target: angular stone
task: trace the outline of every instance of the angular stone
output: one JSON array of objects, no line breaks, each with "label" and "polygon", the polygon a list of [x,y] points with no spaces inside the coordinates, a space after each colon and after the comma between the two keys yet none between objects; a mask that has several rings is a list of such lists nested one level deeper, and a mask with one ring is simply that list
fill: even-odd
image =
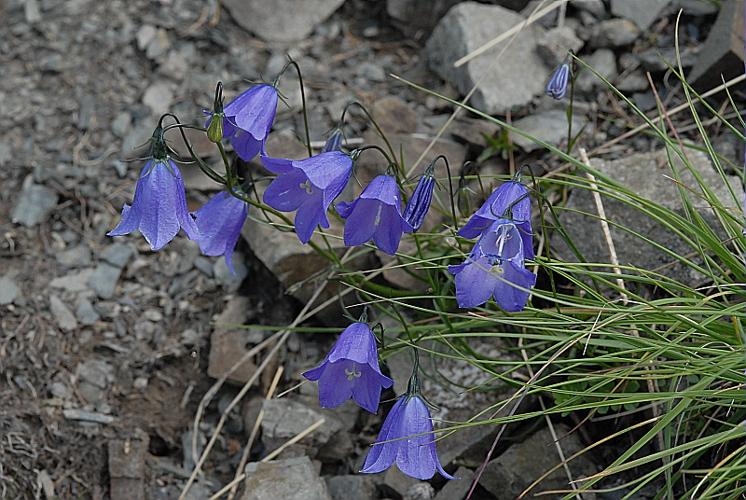
[{"label": "angular stone", "polygon": [[658,17],[661,12],[670,2],[670,0],[611,0],[611,11],[614,16],[624,18],[634,22],[642,31],[647,30]]},{"label": "angular stone", "polygon": [[[722,84],[721,77],[727,81],[743,73],[744,49],[743,37],[744,33],[744,7],[743,2],[735,1],[721,2],[721,8],[715,23],[710,30],[709,34],[699,53],[695,64],[686,79],[699,90],[706,90]],[[740,88],[745,87],[742,83]]]},{"label": "angular stone", "polygon": [[591,39],[591,44],[597,48],[618,47],[628,45],[635,41],[640,34],[640,29],[632,22],[626,19],[615,18],[602,21],[596,24],[593,28]]},{"label": "angular stone", "polygon": [[[599,74],[607,80],[611,81],[617,76],[617,66],[614,53],[609,49],[599,49],[585,59],[585,62]],[[598,87],[605,87],[605,83],[595,74],[587,69],[583,68],[576,81],[577,90],[586,92]]]},{"label": "angular stone", "polygon": [[534,24],[520,30],[508,50],[502,52],[499,61],[494,60],[499,47],[491,49],[458,68],[454,68],[454,62],[463,56],[477,49],[498,35],[523,22],[525,17],[505,8],[471,2],[463,2],[450,9],[436,27],[426,46],[426,56],[430,67],[445,80],[457,87],[461,94],[467,94],[478,81],[479,87],[472,97],[473,106],[491,114],[501,114],[517,106],[528,104],[536,96],[542,94],[548,76],[551,69],[545,65],[536,51],[537,40],[543,36],[544,30]]},{"label": "angular stone", "polygon": [[142,98],[142,102],[151,109],[154,115],[160,115],[168,111],[173,100],[173,92],[169,83],[164,81],[160,81],[153,84],[147,88]]},{"label": "angular stone", "polygon": [[49,283],[49,287],[62,289],[71,292],[80,292],[89,290],[88,283],[94,271],[92,268],[87,268],[80,271],[55,278]]},{"label": "angular stone", "polygon": [[[243,356],[248,351],[247,342],[248,330],[234,327],[242,324],[247,320],[249,311],[249,300],[245,297],[237,296],[229,300],[223,310],[215,320],[215,326],[210,341],[210,349],[208,365],[208,376],[215,378],[220,378],[232,368]],[[257,368],[252,359],[248,359],[241,364],[232,374],[228,376],[228,381],[238,384],[244,384],[252,375]]]},{"label": "angular stone", "polygon": [[[553,438],[548,428],[544,428],[522,442],[512,445],[506,452],[488,463],[480,479],[479,484],[499,499],[511,499],[518,498],[525,488],[545,472],[562,462],[556,450]],[[577,433],[570,433],[571,428],[561,423],[555,426],[555,432],[559,439],[563,454],[567,458],[585,448],[580,441]],[[559,467],[538,484],[529,494],[547,490],[565,490],[570,488],[565,470]],[[595,464],[587,455],[583,454],[571,461],[568,465],[574,480],[589,476],[597,472]]]},{"label": "angular stone", "polygon": [[82,267],[90,264],[91,260],[91,250],[84,244],[69,248],[58,253],[55,256],[58,262],[64,266],[69,267]]},{"label": "angular stone", "polygon": [[422,482],[401,472],[398,467],[394,465],[388,469],[383,474],[383,483],[382,485],[384,490],[390,490],[394,492],[396,496],[403,497],[409,489]]},{"label": "angular stone", "polygon": [[10,276],[4,276],[0,278],[0,305],[5,305],[10,304],[18,297],[20,292],[18,287],[14,281]]},{"label": "angular stone", "polygon": [[346,500],[350,499],[361,500],[373,500],[377,498],[375,484],[372,478],[366,475],[344,475],[344,476],[325,477],[328,490],[332,500]]},{"label": "angular stone", "polygon": [[433,500],[463,500],[466,496],[470,488],[474,473],[472,470],[465,467],[459,467],[453,475],[458,479],[456,480],[447,481],[445,485],[437,494]]},{"label": "angular stone", "polygon": [[123,268],[127,263],[134,252],[133,248],[129,245],[124,243],[115,243],[110,245],[103,250],[100,255],[101,259],[118,268]]},{"label": "angular stone", "polygon": [[389,16],[394,20],[397,27],[407,34],[416,38],[419,33],[430,33],[432,29],[449,9],[461,0],[387,0],[386,5],[386,9]]},{"label": "angular stone", "polygon": [[113,297],[117,282],[121,274],[122,269],[111,265],[105,262],[100,262],[90,276],[87,283],[97,294],[100,298],[108,299]]},{"label": "angular stone", "polygon": [[11,215],[12,222],[23,225],[27,227],[32,227],[46,221],[52,210],[56,207],[58,200],[58,196],[55,191],[45,186],[33,183],[33,176],[29,175],[24,180],[22,189]]},{"label": "angular stone", "polygon": [[247,464],[246,469],[246,480],[242,500],[332,500],[324,480],[320,478],[316,469],[308,456],[289,459]]},{"label": "angular stone", "polygon": [[73,314],[64,302],[56,295],[50,295],[50,309],[57,324],[63,331],[71,331],[77,328],[78,322]]},{"label": "angular stone", "polygon": [[[566,111],[552,110],[526,116],[514,122],[516,128],[529,134],[552,145],[557,146],[566,142],[567,138],[568,126]],[[515,133],[510,136],[514,144],[522,148],[524,151],[529,152],[540,149],[543,147],[527,138]],[[572,136],[575,136],[582,128],[586,121],[583,117],[578,115],[577,110],[573,116]]]},{"label": "angular stone", "polygon": [[86,325],[91,325],[96,323],[100,318],[100,316],[93,306],[89,300],[85,299],[81,299],[78,303],[75,313],[76,317],[81,324]]},{"label": "angular stone", "polygon": [[[643,269],[656,271],[691,286],[702,284],[703,276],[672,257],[668,253],[617,227],[625,227],[679,255],[696,254],[696,250],[686,243],[678,236],[632,206],[601,195],[607,220],[614,221],[610,228],[618,260],[623,265],[632,265]],[[592,160],[592,165],[603,174],[623,185],[638,196],[652,201],[683,216],[683,208],[677,183],[668,177],[673,175],[668,165],[668,159],[665,149],[654,152],[633,154],[615,161]],[[597,209],[591,193],[588,189],[577,188],[572,191],[565,209],[560,214],[560,221],[568,235],[587,262],[610,263],[609,248],[600,223],[597,218]],[[688,159],[718,200],[729,210],[740,211],[739,201],[734,199],[704,152],[687,150]],[[721,227],[701,196],[701,191],[693,176],[677,157],[673,155],[675,167],[680,176],[682,185],[695,192],[688,194],[702,217],[714,228]],[[577,261],[576,257],[561,237],[555,232],[551,243],[560,260]],[[735,193],[740,193],[740,181],[731,175],[728,179]],[[691,257],[697,263],[698,257]]]},{"label": "angular stone", "polygon": [[[269,213],[265,214],[275,226],[266,223],[264,215],[259,214],[258,220],[248,219],[242,230],[242,236],[247,241],[252,252],[277,279],[288,293],[302,302],[308,301],[313,294],[319,282],[314,276],[322,277],[324,270],[329,268],[330,262],[308,245],[302,245],[293,230],[286,230],[286,223],[276,216]],[[330,215],[329,219],[331,227],[323,231],[332,235],[328,240],[335,252],[341,256],[346,250],[342,241],[343,225]],[[339,305],[337,301],[320,312],[320,318],[333,324],[339,323]],[[328,282],[316,301],[317,305],[338,294],[341,288],[337,283]],[[323,238],[318,232],[312,236],[311,241],[323,248],[327,248]],[[261,199],[266,184],[257,186],[258,194]],[[362,266],[367,257],[362,257],[358,263]],[[294,218],[293,214],[288,214],[291,222]]]},{"label": "angular stone", "polygon": [[568,51],[578,52],[582,48],[584,44],[582,40],[576,36],[575,31],[572,27],[565,25],[547,30],[537,44],[537,50],[539,54],[548,65],[553,67],[562,63],[568,55]]},{"label": "angular stone", "polygon": [[416,113],[406,102],[399,98],[394,96],[388,96],[378,99],[372,106],[371,112],[374,118],[386,135],[397,132],[411,133],[416,131],[418,123],[418,117]]},{"label": "angular stone", "polygon": [[427,482],[421,481],[409,487],[403,496],[401,500],[432,500],[435,495],[435,491],[432,485]]},{"label": "angular stone", "polygon": [[[237,24],[246,30],[267,41],[276,42],[291,42],[303,40],[311,34],[316,26],[328,18],[343,4],[345,0],[278,0],[270,3],[263,0],[223,0],[222,5],[226,7]],[[277,15],[283,12],[287,15]]]},{"label": "angular stone", "polygon": [[298,443],[308,446],[314,451],[329,442],[333,435],[341,430],[344,425],[334,416],[333,412],[309,407],[299,402],[287,398],[266,400],[263,402],[264,418],[262,422],[262,440],[269,451],[273,450],[323,418],[326,422]]},{"label": "angular stone", "polygon": [[112,500],[140,500],[145,498],[144,485],[145,472],[146,468],[145,461],[148,455],[148,446],[149,440],[147,434],[141,433],[142,437],[130,439],[117,439],[109,442],[108,453],[110,484],[110,495]]}]

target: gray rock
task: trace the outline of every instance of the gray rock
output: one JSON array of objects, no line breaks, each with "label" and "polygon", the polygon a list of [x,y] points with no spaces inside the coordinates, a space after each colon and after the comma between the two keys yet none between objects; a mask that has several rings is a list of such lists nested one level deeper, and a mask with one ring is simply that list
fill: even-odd
[{"label": "gray rock", "polygon": [[156,60],[162,57],[167,52],[171,45],[167,32],[163,29],[158,29],[147,45],[146,50],[146,56],[152,60]]},{"label": "gray rock", "polygon": [[366,475],[344,475],[344,476],[325,477],[328,490],[332,500],[346,500],[350,499],[361,500],[373,500],[377,498],[375,484],[372,478]]},{"label": "gray rock", "polygon": [[100,318],[100,316],[93,306],[89,300],[84,298],[79,300],[75,313],[77,319],[81,324],[86,325],[91,325],[96,323]]},{"label": "gray rock", "polygon": [[593,28],[591,39],[591,44],[596,48],[617,47],[628,45],[635,41],[640,34],[640,30],[631,20],[615,18],[613,19],[605,20],[598,23]]},{"label": "gray rock", "polygon": [[[602,196],[606,217],[615,223],[610,228],[619,262],[623,265],[633,265],[643,269],[654,270],[691,286],[699,286],[704,278],[691,268],[677,261],[667,253],[616,227],[626,227],[680,255],[696,254],[696,249],[685,243],[682,239],[630,205]],[[676,183],[668,177],[672,175],[665,150],[655,152],[634,154],[614,161],[592,160],[592,165],[605,175],[615,180],[643,198],[649,199],[683,216],[683,208]],[[597,210],[590,191],[584,189],[574,189],[570,196],[566,208],[560,215],[560,220],[565,230],[585,259],[590,262],[606,263],[610,262],[608,245],[597,217]],[[694,169],[699,172],[704,182],[727,209],[739,211],[740,200],[734,200],[726,186],[711,165],[708,156],[702,152],[689,150],[687,155]],[[673,164],[680,175],[682,185],[696,192],[688,194],[703,218],[714,228],[720,227],[713,213],[708,209],[691,172],[690,173],[677,157]],[[577,260],[562,238],[556,232],[552,240],[552,245],[560,259]],[[740,192],[740,180],[730,176],[729,181],[734,192]]]},{"label": "gray rock", "polygon": [[132,119],[129,113],[125,111],[118,113],[111,125],[112,133],[118,137],[123,139],[128,134],[131,129],[132,125]]},{"label": "gray rock", "polygon": [[573,2],[573,7],[592,14],[594,16],[599,19],[603,19],[607,14],[606,7],[603,0],[581,0]]},{"label": "gray rock", "polygon": [[430,33],[432,29],[443,16],[453,5],[457,4],[461,0],[387,0],[386,5],[386,9],[389,16],[394,19],[396,26],[400,28],[404,33],[415,37],[420,33]]},{"label": "gray rock", "polygon": [[[230,299],[223,310],[215,319],[215,326],[210,338],[210,349],[208,365],[208,376],[215,378],[221,378],[239,362],[247,351],[247,338],[250,332],[242,328],[236,328],[235,325],[241,325],[247,320],[249,312],[249,300],[245,297],[237,296]],[[228,381],[238,384],[245,384],[257,368],[252,359],[247,359],[228,376]]]},{"label": "gray rock", "polygon": [[247,475],[242,500],[332,500],[324,480],[320,477],[309,457],[297,457],[288,459],[258,463],[254,462],[247,464],[245,471]]},{"label": "gray rock", "polygon": [[64,331],[71,331],[77,328],[78,323],[74,315],[62,300],[57,295],[50,295],[50,310],[58,326]]},{"label": "gray rock", "polygon": [[673,0],[673,10],[677,12],[682,8],[685,15],[700,16],[711,15],[718,12],[718,4],[708,0]]},{"label": "gray rock", "polygon": [[611,0],[611,11],[613,15],[627,19],[633,22],[642,30],[647,30],[656,19],[661,12],[670,2],[670,0]]},{"label": "gray rock", "polygon": [[18,287],[14,281],[10,276],[4,276],[0,278],[0,305],[4,305],[11,304],[19,295],[20,291]]},{"label": "gray rock", "polygon": [[248,270],[245,263],[245,259],[242,252],[234,252],[232,256],[232,261],[235,272],[231,272],[226,263],[224,258],[220,258],[216,260],[213,266],[213,274],[215,278],[227,292],[235,292],[240,288],[241,284],[248,274]]},{"label": "gray rock", "polygon": [[40,8],[37,0],[25,0],[24,5],[24,11],[26,22],[29,24],[34,24],[42,20]]},{"label": "gray rock", "polygon": [[403,496],[401,500],[431,500],[435,495],[435,491],[433,487],[428,483],[423,481],[415,484],[409,487]]},{"label": "gray rock", "polygon": [[[617,66],[614,53],[609,49],[599,49],[583,60],[599,74],[608,80],[612,80],[617,74]],[[604,82],[588,69],[583,68],[577,78],[576,83],[576,88],[582,92],[587,92],[595,88],[605,86]]]},{"label": "gray rock", "polygon": [[263,401],[264,418],[262,422],[262,440],[269,450],[273,450],[288,440],[306,429],[322,418],[326,421],[312,433],[299,442],[316,449],[328,443],[333,435],[342,429],[342,423],[334,416],[333,412],[312,408],[294,400],[283,398]]},{"label": "gray rock", "polygon": [[101,259],[118,268],[123,268],[134,253],[133,249],[130,245],[122,243],[115,243],[110,245],[103,250],[100,255]]},{"label": "gray rock", "polygon": [[743,31],[744,7],[743,2],[735,1],[722,2],[718,16],[698,54],[695,64],[687,78],[688,81],[694,84],[696,89],[709,89],[722,83],[721,77],[727,81],[743,73],[743,62],[745,58],[743,39]]},{"label": "gray rock", "polygon": [[545,65],[536,51],[537,40],[542,37],[544,30],[536,25],[527,26],[518,33],[509,49],[502,52],[499,61],[494,60],[498,49],[493,49],[457,68],[453,67],[456,60],[480,47],[493,38],[525,20],[521,15],[501,7],[481,4],[474,2],[463,2],[453,7],[439,23],[426,45],[426,56],[430,67],[445,80],[457,87],[461,94],[467,94],[478,81],[479,87],[472,99],[472,103],[478,108],[490,114],[504,113],[514,107],[528,104],[536,96],[542,93],[550,68]]},{"label": "gray rock", "polygon": [[168,111],[174,98],[173,92],[169,83],[164,81],[160,81],[151,85],[146,89],[142,99],[143,104],[149,107],[155,115],[160,115]]},{"label": "gray rock", "polygon": [[553,67],[559,65],[567,56],[569,51],[577,52],[584,44],[582,40],[576,36],[575,31],[570,26],[564,25],[547,30],[537,43],[537,51],[546,64]]},{"label": "gray rock", "polygon": [[106,299],[112,298],[114,295],[115,288],[121,274],[121,269],[105,262],[100,262],[90,276],[87,283],[97,294],[100,297]]},{"label": "gray rock", "polygon": [[465,467],[459,467],[454,475],[457,479],[446,482],[445,486],[437,493],[434,500],[463,500],[469,491],[474,474],[472,470]]},{"label": "gray rock", "polygon": [[62,251],[55,255],[56,259],[61,265],[72,268],[79,267],[83,267],[89,265],[91,262],[91,252],[87,245],[81,244]]},{"label": "gray rock", "polygon": [[357,74],[361,77],[372,82],[382,82],[386,80],[386,73],[384,69],[379,65],[369,61],[365,61],[357,65],[356,70]]},{"label": "gray rock", "polygon": [[87,268],[78,272],[72,273],[53,279],[49,284],[50,287],[55,288],[62,289],[69,292],[81,292],[89,290],[88,283],[94,271],[93,269]]},{"label": "gray rock", "polygon": [[[267,2],[263,0],[223,0],[222,5],[226,7],[237,24],[248,31],[267,41],[280,42],[291,42],[303,40],[311,34],[316,26],[328,18],[343,4],[345,0],[279,0],[272,2]],[[277,15],[284,12],[289,15]]]},{"label": "gray rock", "polygon": [[[526,487],[548,470],[562,461],[555,449],[554,441],[548,428],[544,428],[524,441],[513,445],[501,455],[488,463],[478,483],[500,500],[516,499]],[[571,456],[584,448],[576,433],[570,433],[571,429],[563,424],[555,425],[555,432],[561,439],[560,443],[565,457]],[[538,484],[530,494],[545,490],[563,490],[571,488],[564,470],[561,466]],[[574,480],[592,475],[597,471],[593,462],[587,455],[581,455],[568,463]]]},{"label": "gray rock", "polygon": [[411,487],[412,488],[422,482],[407,475],[406,475],[399,470],[397,466],[392,466],[383,473],[383,481],[382,486],[386,493],[395,492],[394,496],[403,497]]},{"label": "gray rock", "polygon": [[623,77],[615,83],[616,88],[620,91],[624,93],[634,92],[644,90],[648,88],[649,84],[646,78],[637,72],[632,72]]},{"label": "gray rock", "polygon": [[155,27],[151,25],[145,24],[141,26],[136,35],[136,39],[137,45],[140,50],[144,50],[155,36],[157,31]]},{"label": "gray rock", "polygon": [[[527,133],[552,145],[558,146],[567,140],[568,125],[566,111],[552,110],[526,116],[514,122],[515,127]],[[527,152],[533,151],[544,147],[524,137],[517,134],[512,134],[513,143],[517,145]],[[573,116],[573,121],[572,132],[573,136],[578,134],[587,121],[581,116],[576,111]]]},{"label": "gray rock", "polygon": [[12,222],[26,226],[31,227],[46,221],[51,211],[56,207],[58,200],[58,196],[55,191],[45,186],[33,183],[33,177],[30,175],[25,178],[21,192],[12,212],[11,217]]},{"label": "gray rock", "polygon": [[78,380],[78,391],[86,402],[93,403],[100,400],[104,397],[107,388],[114,378],[114,369],[109,363],[103,360],[94,359],[90,359],[77,366],[76,373]]},{"label": "gray rock", "polygon": [[402,132],[407,133],[412,133],[417,129],[418,121],[417,113],[403,100],[394,96],[386,96],[375,101],[371,108],[371,112],[375,120],[386,134]]}]

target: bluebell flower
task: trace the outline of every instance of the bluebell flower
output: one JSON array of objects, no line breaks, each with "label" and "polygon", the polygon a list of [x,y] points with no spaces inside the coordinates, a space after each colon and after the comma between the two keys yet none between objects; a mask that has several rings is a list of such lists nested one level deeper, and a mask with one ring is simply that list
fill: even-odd
[{"label": "bluebell flower", "polygon": [[187,208],[184,183],[178,168],[170,158],[151,159],[143,168],[138,179],[132,205],[124,204],[119,224],[106,235],[111,236],[121,236],[139,230],[154,251],[161,249],[175,237],[182,228],[189,238],[195,240],[199,235],[198,229]]},{"label": "bluebell flower", "polygon": [[545,93],[549,96],[557,100],[563,99],[566,94],[571,71],[569,61],[565,61],[554,70],[545,88]]},{"label": "bluebell flower", "polygon": [[413,228],[401,215],[400,191],[395,177],[388,175],[379,175],[369,183],[358,198],[351,202],[341,202],[336,204],[336,208],[341,217],[346,219],[344,231],[344,242],[346,246],[354,246],[361,245],[372,239],[379,249],[390,255],[394,255],[398,248],[403,232],[412,232]]},{"label": "bluebell flower", "polygon": [[347,185],[352,172],[352,160],[350,156],[340,151],[331,151],[301,160],[295,160],[272,158],[262,154],[261,159],[267,169],[279,176],[267,187],[263,198],[265,203],[276,210],[287,212],[297,211],[295,218],[295,230],[301,242],[307,244],[318,224],[326,229],[330,227],[326,212],[333,201]]},{"label": "bluebell flower", "polygon": [[304,373],[305,378],[312,381],[318,381],[320,406],[326,408],[335,408],[351,398],[363,409],[376,414],[382,389],[391,387],[394,381],[382,374],[379,367],[376,340],[370,328],[366,323],[356,322],[347,327],[341,334],[339,338],[320,366]]},{"label": "bluebell flower", "polygon": [[529,290],[535,285],[536,276],[524,267],[524,253],[521,231],[514,222],[506,219],[497,219],[482,235],[473,248],[466,260],[460,265],[449,266],[448,271],[455,276],[456,296],[459,308],[472,308],[485,304],[492,296],[501,308],[508,312],[515,312],[525,309],[529,296]]},{"label": "bluebell flower", "polygon": [[231,272],[235,274],[232,257],[235,247],[248,214],[248,208],[245,202],[224,191],[215,195],[204,205],[194,213],[195,221],[199,231],[197,242],[203,254],[210,256],[224,256],[227,265]]},{"label": "bluebell flower", "polygon": [[271,84],[259,84],[250,88],[238,96],[223,108],[224,115],[222,136],[230,139],[232,146],[241,159],[245,161],[250,161],[261,151],[272,126],[275,117],[278,100],[278,92]]},{"label": "bluebell flower", "polygon": [[344,137],[343,131],[338,127],[337,127],[330,133],[321,152],[341,151],[343,143]]},{"label": "bluebell flower", "polygon": [[383,424],[377,441],[368,453],[361,472],[366,473],[376,473],[381,472],[396,464],[400,471],[411,477],[422,480],[430,480],[438,471],[445,479],[455,479],[443,469],[438,457],[430,412],[423,400],[417,395],[408,395],[401,397],[394,405],[388,414]]},{"label": "bluebell flower", "polygon": [[413,231],[417,231],[422,225],[429,209],[431,205],[433,192],[435,185],[435,180],[433,176],[430,172],[426,172],[420,179],[405,207],[403,218],[412,226]]},{"label": "bluebell flower", "polygon": [[471,239],[479,236],[497,220],[509,217],[519,230],[523,244],[524,259],[530,259],[534,258],[532,239],[531,214],[531,204],[528,189],[520,182],[512,180],[504,183],[497,188],[493,192],[479,209],[474,213],[465,226],[461,228],[457,234],[462,237]]}]

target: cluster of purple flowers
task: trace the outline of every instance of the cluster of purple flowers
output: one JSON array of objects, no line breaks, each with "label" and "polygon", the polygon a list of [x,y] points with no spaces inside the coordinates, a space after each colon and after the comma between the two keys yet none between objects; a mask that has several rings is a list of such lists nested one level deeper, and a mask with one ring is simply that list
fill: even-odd
[{"label": "cluster of purple flowers", "polygon": [[[295,231],[302,244],[308,243],[317,227],[329,228],[328,210],[350,182],[355,161],[361,150],[350,153],[342,151],[342,130],[334,129],[321,153],[299,160],[271,157],[266,153],[265,144],[275,116],[279,93],[273,85],[262,84],[251,87],[223,108],[220,84],[206,127],[208,138],[219,145],[226,139],[241,159],[248,162],[258,155],[263,165],[275,176],[264,192],[263,203],[280,212],[295,212]],[[226,177],[227,189],[215,195],[192,214],[187,209],[184,184],[178,166],[170,159],[160,123],[151,140],[152,158],[144,167],[138,179],[132,204],[124,206],[120,222],[108,235],[121,236],[139,229],[154,251],[163,248],[182,229],[208,256],[223,256],[232,271],[231,257],[248,213],[247,201],[235,179]],[[506,311],[519,311],[525,307],[536,276],[525,268],[526,259],[533,259],[530,198],[527,188],[515,179],[499,186],[459,232],[459,237],[478,239],[464,263],[447,268],[455,277],[456,299],[461,308],[479,307],[492,297]],[[388,173],[375,177],[352,202],[336,202],[336,211],[345,222],[344,241],[347,246],[361,245],[371,241],[386,254],[396,254],[403,234],[415,232],[422,226],[431,204],[435,182],[431,166],[427,168],[402,211],[402,194],[397,177]],[[393,381],[380,371],[375,337],[367,323],[357,322],[346,328],[321,364],[303,375],[309,380],[318,382],[320,406],[334,408],[351,399],[368,412],[377,413],[382,390],[392,387]],[[397,400],[384,421],[377,444],[371,449],[361,470],[365,473],[381,472],[395,463],[403,473],[419,479],[430,479],[437,472],[449,479],[437,456],[430,413],[416,383],[410,382],[410,389]]]},{"label": "cluster of purple flowers", "polygon": [[[367,323],[356,322],[346,328],[322,363],[318,367],[303,373],[308,380],[318,381],[320,407],[334,408],[351,399],[362,408],[372,413],[377,413],[382,390],[392,387],[394,381],[380,372],[375,336]],[[446,479],[454,479],[442,467],[437,454],[430,411],[420,395],[417,386],[410,381],[410,389],[398,399],[389,412],[383,424],[377,441],[368,454],[360,472],[367,473],[376,473],[384,471],[395,464],[404,473],[412,477],[423,480],[432,478],[437,470]],[[417,377],[415,368],[413,379]]]}]

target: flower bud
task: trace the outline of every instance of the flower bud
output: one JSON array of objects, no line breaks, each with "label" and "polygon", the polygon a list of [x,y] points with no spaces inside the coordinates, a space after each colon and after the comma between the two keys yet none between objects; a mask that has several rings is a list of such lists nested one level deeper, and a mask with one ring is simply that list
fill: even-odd
[{"label": "flower bud", "polygon": [[335,128],[329,135],[321,152],[323,153],[335,151],[341,151],[341,148],[344,138],[342,130],[339,128]]},{"label": "flower bud", "polygon": [[403,216],[416,232],[421,227],[423,223],[431,204],[435,182],[434,178],[431,174],[426,172],[420,179],[405,208]]},{"label": "flower bud", "polygon": [[209,140],[214,143],[220,143],[223,137],[223,117],[217,114],[213,114],[210,121],[209,125],[207,129],[207,135]]},{"label": "flower bud", "polygon": [[566,61],[556,68],[546,86],[545,93],[556,100],[560,100],[565,96],[571,72],[569,63]]}]

